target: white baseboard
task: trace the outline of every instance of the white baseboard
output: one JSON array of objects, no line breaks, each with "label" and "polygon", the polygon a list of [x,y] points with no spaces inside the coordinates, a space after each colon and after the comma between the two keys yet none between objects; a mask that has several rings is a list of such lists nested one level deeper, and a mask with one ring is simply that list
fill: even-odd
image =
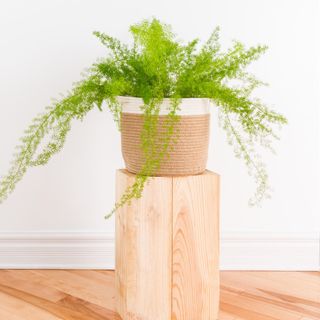
[{"label": "white baseboard", "polygon": [[256,233],[248,232],[246,233],[229,233],[223,236],[221,243],[221,269],[226,270],[268,270],[301,271],[320,271],[320,233]]},{"label": "white baseboard", "polygon": [[[1,233],[0,238],[0,269],[23,269],[27,268],[34,269],[40,268],[49,269],[114,269],[114,235],[106,233]],[[298,233],[285,234],[281,233],[266,233],[262,234],[252,233],[235,233],[222,234],[221,245],[221,270],[279,270],[320,271],[319,246],[319,234],[315,233],[302,234]]]},{"label": "white baseboard", "polygon": [[114,234],[94,233],[37,233],[4,233],[0,234],[0,269],[7,269],[65,269],[114,269]]}]

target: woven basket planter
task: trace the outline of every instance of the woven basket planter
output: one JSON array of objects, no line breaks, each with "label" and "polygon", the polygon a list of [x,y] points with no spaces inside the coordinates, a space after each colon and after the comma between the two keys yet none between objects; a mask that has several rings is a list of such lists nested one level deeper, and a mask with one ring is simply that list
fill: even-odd
[{"label": "woven basket planter", "polygon": [[[159,169],[155,172],[154,176],[165,176],[192,175],[199,174],[205,171],[207,162],[209,138],[210,116],[210,103],[208,99],[194,98],[187,98],[182,100],[177,113],[181,118],[174,128],[178,132],[177,139],[167,157],[162,161]],[[133,173],[138,173],[141,169],[144,163],[144,158],[141,146],[141,135],[143,124],[143,114],[140,107],[143,105],[142,99],[133,97],[117,97],[122,106],[121,130],[122,153],[127,170]],[[170,104],[170,99],[164,99],[160,107],[159,120],[157,130],[156,143],[161,140],[161,136],[165,129],[163,125],[167,117]]]}]

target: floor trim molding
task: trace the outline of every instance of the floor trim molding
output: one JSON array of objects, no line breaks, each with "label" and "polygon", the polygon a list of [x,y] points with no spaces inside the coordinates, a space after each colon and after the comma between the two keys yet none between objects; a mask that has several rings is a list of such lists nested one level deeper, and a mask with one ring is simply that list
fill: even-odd
[{"label": "floor trim molding", "polygon": [[221,244],[221,268],[224,270],[252,270],[293,271],[320,271],[320,233],[265,233],[245,232],[239,233],[235,232],[225,234],[222,239]]},{"label": "floor trim molding", "polygon": [[[114,234],[110,233],[65,232],[61,233],[51,232],[46,233],[38,232],[30,232],[26,233],[0,233],[0,269],[23,269],[28,268],[35,269],[39,268],[48,269],[114,269]],[[221,270],[275,270],[320,271],[319,243],[320,235],[316,233],[276,233],[230,232],[222,235],[221,244]]]}]

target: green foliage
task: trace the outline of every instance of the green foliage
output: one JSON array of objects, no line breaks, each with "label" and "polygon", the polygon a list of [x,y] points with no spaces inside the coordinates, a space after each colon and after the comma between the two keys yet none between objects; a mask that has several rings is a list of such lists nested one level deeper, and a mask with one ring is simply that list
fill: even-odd
[{"label": "green foliage", "polygon": [[[254,175],[257,183],[257,190],[252,203],[258,203],[268,195],[268,178],[265,166],[261,161],[256,150],[259,145],[271,149],[272,139],[278,138],[274,131],[274,127],[287,123],[285,117],[269,109],[259,100],[252,97],[253,90],[259,86],[264,84],[246,71],[247,66],[262,55],[266,50],[266,46],[258,46],[247,48],[240,42],[236,42],[226,51],[221,50],[219,42],[219,31],[217,27],[208,40],[200,47],[198,38],[186,44],[177,40],[170,27],[154,19],[131,26],[130,31],[133,37],[133,45],[129,46],[110,36],[99,32],[93,32],[107,49],[107,56],[94,63],[82,80],[74,85],[73,90],[60,100],[53,103],[46,112],[35,118],[22,139],[9,172],[0,182],[0,201],[4,200],[13,189],[29,167],[46,164],[52,156],[61,150],[73,119],[83,119],[92,108],[102,109],[102,104],[105,100],[116,122],[120,126],[121,107],[117,101],[116,96],[128,96],[141,97],[145,103],[142,107],[144,115],[144,123],[141,138],[141,145],[145,158],[145,163],[134,184],[128,188],[110,214],[134,198],[139,198],[148,179],[159,167],[176,137],[175,125],[179,119],[176,113],[181,99],[190,97],[209,98],[218,106],[222,127],[226,130],[229,143],[233,145],[236,156],[243,159],[249,169],[249,173]],[[171,107],[160,149],[156,141],[159,107],[164,97],[171,97]],[[40,149],[41,143],[45,139],[49,140],[44,147]]]}]

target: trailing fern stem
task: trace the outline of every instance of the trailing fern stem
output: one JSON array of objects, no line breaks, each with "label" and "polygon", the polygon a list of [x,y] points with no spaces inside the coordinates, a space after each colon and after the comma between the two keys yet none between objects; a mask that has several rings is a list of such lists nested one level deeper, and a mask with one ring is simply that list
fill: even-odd
[{"label": "trailing fern stem", "polygon": [[[145,158],[145,162],[134,183],[127,189],[106,218],[110,217],[117,209],[142,196],[143,190],[150,176],[154,174],[168,155],[178,137],[176,125],[179,120],[177,113],[181,98],[210,98],[219,109],[223,127],[227,133],[229,143],[233,145],[236,156],[241,158],[255,178],[257,186],[255,194],[251,200],[251,204],[258,204],[269,195],[268,175],[265,166],[258,156],[258,148],[264,147],[272,151],[272,141],[279,138],[275,130],[286,123],[286,117],[270,109],[252,95],[256,88],[265,84],[246,71],[247,67],[267,50],[267,46],[259,45],[247,48],[241,42],[235,41],[228,50],[222,51],[219,39],[219,28],[215,29],[207,41],[200,47],[198,38],[185,44],[177,39],[170,26],[162,23],[156,19],[143,21],[130,27],[130,32],[133,38],[133,45],[128,45],[109,35],[99,32],[93,33],[107,49],[107,55],[93,64],[84,75],[82,80],[74,84],[73,88],[66,96],[52,104],[45,113],[35,118],[25,132],[9,171],[0,181],[0,202],[6,199],[31,166],[45,165],[51,158],[63,148],[74,119],[83,120],[89,111],[97,107],[100,111],[105,101],[120,130],[121,108],[116,96],[126,96],[141,97],[143,101],[142,109],[144,118],[141,140],[141,151]],[[159,139],[159,107],[164,98],[171,98],[171,104],[163,134]]]}]

